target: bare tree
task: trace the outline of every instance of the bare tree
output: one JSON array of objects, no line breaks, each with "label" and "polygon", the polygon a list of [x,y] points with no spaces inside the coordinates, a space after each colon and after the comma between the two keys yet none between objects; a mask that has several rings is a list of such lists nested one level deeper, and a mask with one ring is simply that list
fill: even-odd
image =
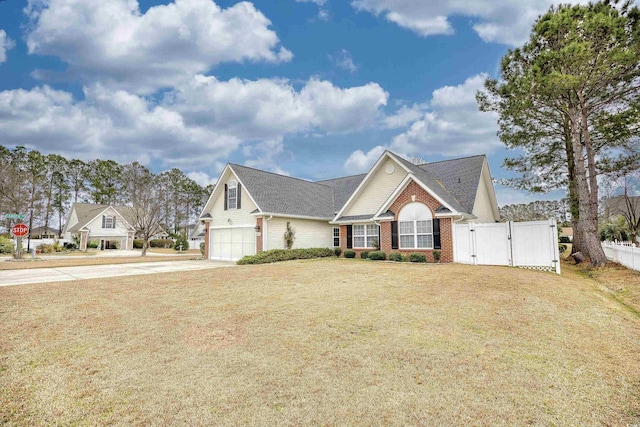
[{"label": "bare tree", "polygon": [[623,218],[628,228],[632,243],[637,243],[637,237],[640,231],[640,171],[634,171],[618,178],[613,181],[614,188],[622,189],[623,194],[609,198],[606,202],[605,216],[609,217],[619,216]]},{"label": "bare tree", "polygon": [[155,235],[163,231],[163,212],[162,195],[163,187],[158,184],[158,177],[154,175],[145,168],[136,164],[136,184],[137,190],[131,201],[130,213],[130,217],[137,236],[143,240],[143,244],[141,256],[146,256],[147,251],[150,239]]}]

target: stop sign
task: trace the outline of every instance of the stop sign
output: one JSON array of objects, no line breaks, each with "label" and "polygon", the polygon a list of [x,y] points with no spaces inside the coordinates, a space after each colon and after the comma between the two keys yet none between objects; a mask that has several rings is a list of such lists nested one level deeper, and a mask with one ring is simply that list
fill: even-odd
[{"label": "stop sign", "polygon": [[20,223],[17,224],[16,224],[11,228],[11,232],[14,236],[19,237],[23,237],[28,234],[29,230],[28,226],[24,224]]}]

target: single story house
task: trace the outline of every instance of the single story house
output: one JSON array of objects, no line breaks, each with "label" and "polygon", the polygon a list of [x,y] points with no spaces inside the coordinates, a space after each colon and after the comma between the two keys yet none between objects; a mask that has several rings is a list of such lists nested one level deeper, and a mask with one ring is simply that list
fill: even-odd
[{"label": "single story house", "polygon": [[99,249],[133,249],[133,241],[135,237],[135,230],[131,224],[132,213],[130,207],[97,204],[79,203],[73,203],[63,230],[63,239],[70,241],[75,237],[79,239],[79,250],[86,250],[89,242],[96,241]]},{"label": "single story house", "polygon": [[284,235],[288,222],[295,231],[294,248],[319,247],[339,247],[343,250],[352,249],[358,253],[379,248],[387,254],[394,251],[403,253],[420,252],[433,259],[433,250],[441,250],[441,262],[453,262],[453,222],[498,222],[499,210],[486,156],[482,155],[416,165],[389,151],[385,151],[368,173],[315,182],[294,178],[234,164],[227,164],[200,217],[204,225],[205,259],[235,260],[265,250],[285,248]]},{"label": "single story house", "polygon": [[49,227],[39,226],[38,227],[34,227],[30,229],[30,233],[29,234],[31,239],[56,239],[59,237],[60,231],[59,229]]}]

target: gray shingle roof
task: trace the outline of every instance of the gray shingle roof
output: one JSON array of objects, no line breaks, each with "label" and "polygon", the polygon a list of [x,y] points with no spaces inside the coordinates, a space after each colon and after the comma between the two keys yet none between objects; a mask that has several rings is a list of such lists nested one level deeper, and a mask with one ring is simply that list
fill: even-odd
[{"label": "gray shingle roof", "polygon": [[331,187],[321,184],[259,170],[235,164],[229,164],[232,170],[249,192],[262,212],[332,219],[335,215],[333,205],[333,193]]},{"label": "gray shingle roof", "polygon": [[445,185],[439,178],[439,177],[426,168],[415,165],[400,157],[396,156],[397,159],[404,165],[425,185],[444,201],[457,211],[471,213],[471,210],[466,210],[455,196],[449,191]]},{"label": "gray shingle roof", "polygon": [[355,191],[362,181],[367,176],[365,174],[364,174],[350,176],[337,178],[328,180],[318,181],[317,183],[329,186],[333,191],[333,195],[334,209],[336,214],[341,209]]},{"label": "gray shingle roof", "polygon": [[[367,174],[361,174],[314,182],[299,179],[260,170],[236,164],[230,164],[231,168],[252,196],[262,212],[269,213],[332,219],[344,205],[364,179]],[[392,153],[391,154],[405,166],[423,183],[454,209],[459,212],[472,213],[485,155],[415,165]],[[375,214],[339,218],[354,220],[371,218]],[[443,208],[437,212],[449,212]]]},{"label": "gray shingle roof", "polygon": [[471,213],[473,209],[484,162],[485,155],[477,155],[477,156],[441,161],[419,165],[420,168],[428,171],[440,180],[449,191],[460,203],[466,212]]}]

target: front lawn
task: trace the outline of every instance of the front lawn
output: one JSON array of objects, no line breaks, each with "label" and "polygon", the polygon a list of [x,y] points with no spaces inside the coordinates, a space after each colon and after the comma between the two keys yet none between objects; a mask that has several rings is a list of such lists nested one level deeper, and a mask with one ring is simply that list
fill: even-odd
[{"label": "front lawn", "polygon": [[501,267],[355,262],[335,258],[179,273],[0,288],[0,424],[19,425],[399,425],[630,425],[640,423],[640,317],[619,302],[593,278],[571,271],[563,275]]}]

